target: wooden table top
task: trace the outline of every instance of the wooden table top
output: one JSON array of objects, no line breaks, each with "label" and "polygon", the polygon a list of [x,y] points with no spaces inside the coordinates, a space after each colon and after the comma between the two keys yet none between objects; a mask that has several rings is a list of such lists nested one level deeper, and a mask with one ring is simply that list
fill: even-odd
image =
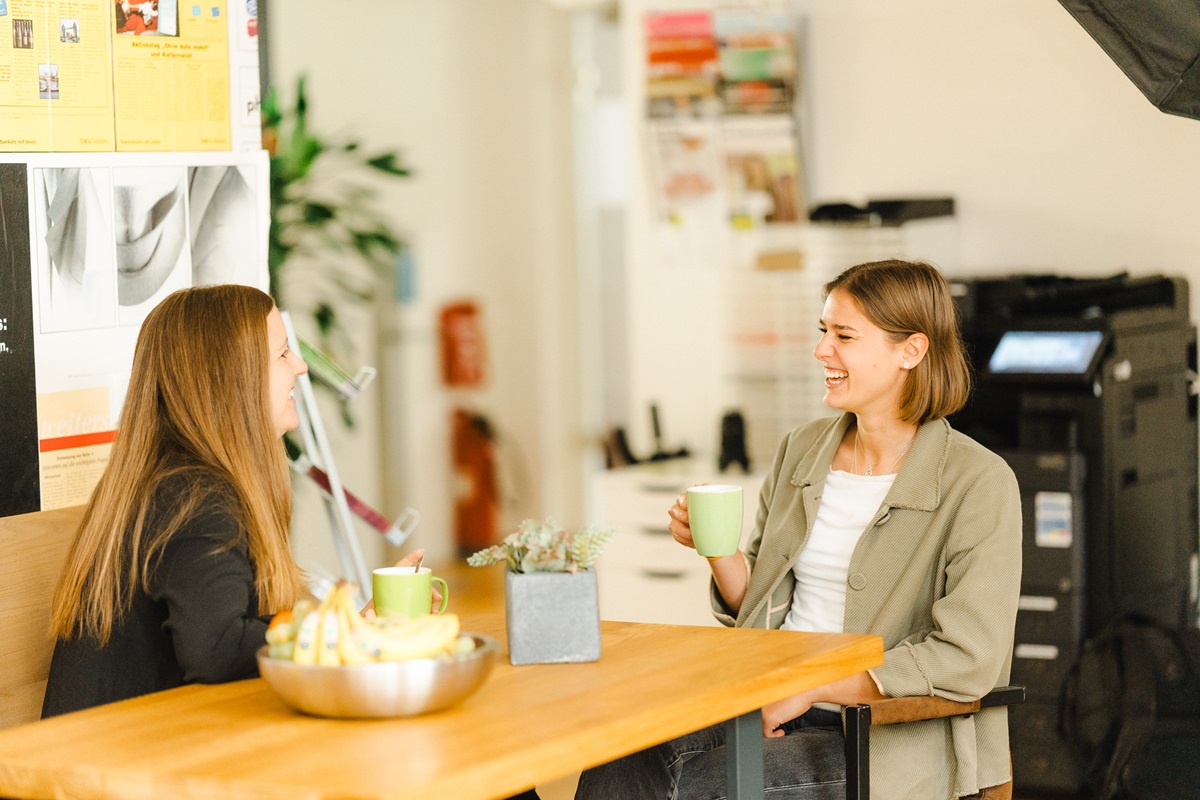
[{"label": "wooden table top", "polygon": [[420,717],[362,721],[323,719],[301,715],[287,708],[260,678],[213,686],[193,685],[0,731],[0,795],[7,797],[140,798],[500,798],[756,709],[776,700],[882,663],[882,643],[879,637],[603,622],[601,660],[595,663],[512,666],[508,661],[503,616],[492,613],[465,617],[464,629],[496,636],[501,645],[495,668],[480,690],[455,707]]}]

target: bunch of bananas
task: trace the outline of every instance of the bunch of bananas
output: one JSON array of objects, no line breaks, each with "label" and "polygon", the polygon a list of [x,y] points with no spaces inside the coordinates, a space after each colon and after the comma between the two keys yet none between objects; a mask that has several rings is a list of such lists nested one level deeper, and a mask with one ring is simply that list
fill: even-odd
[{"label": "bunch of bananas", "polygon": [[289,612],[285,611],[274,617],[266,635],[270,657],[292,660],[298,664],[339,665],[427,658],[471,651],[475,645],[471,637],[459,637],[459,619],[455,614],[428,615],[412,619],[393,617],[362,618],[353,604],[355,585],[342,580],[318,605],[303,599]]}]

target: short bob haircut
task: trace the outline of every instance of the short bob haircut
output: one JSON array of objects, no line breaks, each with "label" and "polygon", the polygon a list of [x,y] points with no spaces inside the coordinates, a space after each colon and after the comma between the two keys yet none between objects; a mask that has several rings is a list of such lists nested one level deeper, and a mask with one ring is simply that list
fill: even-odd
[{"label": "short bob haircut", "polygon": [[961,335],[957,312],[946,280],[936,268],[927,263],[891,259],[852,266],[824,286],[825,296],[837,291],[851,297],[869,320],[888,334],[893,343],[901,343],[914,333],[923,333],[930,343],[926,355],[908,374],[900,401],[900,415],[904,421],[917,424],[946,417],[961,409],[968,400],[971,388],[971,370]]}]

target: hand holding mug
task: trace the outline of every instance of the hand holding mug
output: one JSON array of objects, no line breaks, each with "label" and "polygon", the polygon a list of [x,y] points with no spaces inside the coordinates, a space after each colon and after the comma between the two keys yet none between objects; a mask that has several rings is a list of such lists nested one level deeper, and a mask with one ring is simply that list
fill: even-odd
[{"label": "hand holding mug", "polygon": [[686,547],[695,549],[695,545],[690,527],[690,522],[688,510],[687,491],[682,491],[676,498],[674,503],[668,510],[669,521],[668,529],[675,541]]},{"label": "hand holding mug", "polygon": [[[418,548],[396,562],[395,567],[410,566],[420,566],[423,561],[424,553],[424,548]],[[441,583],[432,585],[432,594],[431,613],[440,613],[445,608],[442,604],[443,594],[439,586],[446,584],[443,580],[435,579]]]}]

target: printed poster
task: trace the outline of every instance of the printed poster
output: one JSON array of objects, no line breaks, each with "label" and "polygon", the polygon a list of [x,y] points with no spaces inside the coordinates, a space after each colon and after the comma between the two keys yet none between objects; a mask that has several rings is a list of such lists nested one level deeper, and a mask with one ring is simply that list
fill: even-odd
[{"label": "printed poster", "polygon": [[229,32],[224,0],[207,0],[202,4],[178,0],[149,0],[139,3],[118,3],[113,21],[113,73],[116,145],[118,151],[231,150]]},{"label": "printed poster", "polygon": [[115,435],[116,421],[112,416],[111,386],[41,394],[37,398],[38,421],[41,510],[63,508],[86,503],[106,464]]},{"label": "printed poster", "polygon": [[64,152],[254,150],[261,147],[258,101],[257,0],[232,0],[233,14],[227,13],[226,0],[207,0],[203,4],[171,0],[6,0],[0,6],[0,152]]},{"label": "printed poster", "polygon": [[109,15],[113,5],[109,0],[6,0],[7,15],[0,15],[0,152],[109,151],[115,149],[112,85],[112,31]]},{"label": "printed poster", "polygon": [[22,163],[0,163],[0,277],[4,290],[0,297],[0,380],[16,408],[0,417],[0,440],[17,444],[0,452],[0,479],[23,489],[0,508],[0,515],[70,506],[85,502],[106,463],[124,398],[138,331],[147,313],[173,290],[190,286],[232,282],[267,288],[268,156],[261,150],[254,153],[42,154],[21,157]]}]

